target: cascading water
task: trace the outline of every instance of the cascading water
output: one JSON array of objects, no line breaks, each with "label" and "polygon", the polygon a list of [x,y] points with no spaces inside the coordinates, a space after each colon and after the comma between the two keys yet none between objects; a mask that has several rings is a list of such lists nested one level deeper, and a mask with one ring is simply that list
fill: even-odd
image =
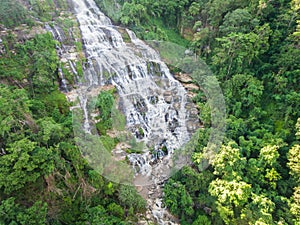
[{"label": "cascading water", "polygon": [[[60,56],[62,55],[64,50],[65,50],[65,47],[63,43],[64,42],[66,38],[62,29],[56,25],[51,26],[48,24],[45,25],[46,30],[50,32],[55,39],[61,43],[61,46],[56,46],[57,51]],[[58,69],[58,73],[60,80],[60,85],[61,91],[66,92],[68,92],[69,91],[67,79],[66,81],[65,76],[61,68]]]},{"label": "cascading water", "polygon": [[[84,131],[91,133],[91,122],[87,107],[87,91],[100,86],[111,84],[116,87],[120,98],[120,107],[126,117],[126,128],[134,134],[137,140],[145,143],[146,148],[154,148],[152,155],[145,149],[144,154],[129,154],[127,157],[134,167],[137,176],[142,175],[147,177],[146,182],[155,186],[163,180],[164,176],[164,168],[175,149],[179,148],[188,141],[191,135],[190,130],[187,126],[188,116],[186,106],[188,102],[187,94],[184,88],[170,73],[166,65],[160,59],[159,55],[142,41],[138,39],[132,31],[118,27],[112,25],[111,20],[101,12],[93,0],[74,0],[75,13],[77,18],[82,35],[82,39],[86,53],[87,63],[84,75],[84,81],[81,82],[78,89],[80,104],[84,112]],[[161,224],[177,224],[164,219],[166,213],[165,209],[161,206],[161,195],[148,200],[149,204],[156,205],[150,209],[154,218]],[[156,190],[161,192],[159,185]],[[159,161],[164,161],[164,163],[156,163]],[[124,34],[127,37],[125,41]]]}]

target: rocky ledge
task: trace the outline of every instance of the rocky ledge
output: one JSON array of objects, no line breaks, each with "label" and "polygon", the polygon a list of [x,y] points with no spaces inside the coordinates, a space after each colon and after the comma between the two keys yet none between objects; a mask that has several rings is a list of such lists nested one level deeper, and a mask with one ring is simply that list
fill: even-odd
[{"label": "rocky ledge", "polygon": [[181,73],[178,73],[174,74],[174,76],[185,88],[188,92],[188,96],[191,98],[195,97],[196,95],[195,91],[197,91],[199,90],[199,86],[195,84],[193,80],[189,74],[183,73],[179,72]]}]

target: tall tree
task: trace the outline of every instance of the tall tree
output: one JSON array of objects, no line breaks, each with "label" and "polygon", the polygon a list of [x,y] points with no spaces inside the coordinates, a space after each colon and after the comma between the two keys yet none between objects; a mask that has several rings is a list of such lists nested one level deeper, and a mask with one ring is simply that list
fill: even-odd
[{"label": "tall tree", "polygon": [[35,182],[39,177],[46,175],[53,171],[54,167],[54,163],[52,157],[52,148],[48,149],[39,147],[37,143],[33,142],[26,138],[17,141],[9,144],[5,150],[5,154],[0,157],[0,187],[4,192],[8,194],[23,188],[26,184]]}]

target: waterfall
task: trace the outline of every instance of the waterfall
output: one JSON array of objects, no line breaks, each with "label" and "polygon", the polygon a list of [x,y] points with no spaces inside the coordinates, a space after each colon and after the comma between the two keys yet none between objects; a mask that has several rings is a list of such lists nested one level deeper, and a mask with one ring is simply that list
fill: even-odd
[{"label": "waterfall", "polygon": [[[49,24],[45,24],[45,26],[46,30],[50,32],[52,34],[53,38],[60,42],[62,46],[56,45],[56,47],[59,57],[60,56],[64,55],[65,47],[63,43],[64,42],[66,38],[64,34],[64,31],[58,26],[54,24],[55,25],[50,26]],[[60,90],[63,92],[68,92],[69,90],[68,86],[68,82],[63,72],[62,68],[59,68],[58,70],[58,74],[60,81]]]},{"label": "waterfall", "polygon": [[[94,88],[110,84],[115,86],[120,98],[120,107],[126,118],[126,128],[135,136],[138,141],[145,143],[146,148],[142,154],[130,154],[126,156],[131,163],[137,176],[142,175],[147,176],[151,183],[155,185],[160,182],[160,176],[164,177],[164,167],[157,162],[165,160],[166,164],[176,148],[177,150],[190,139],[191,134],[187,127],[188,115],[186,107],[188,103],[188,99],[186,91],[182,85],[173,77],[165,63],[162,61],[156,51],[137,38],[132,31],[112,25],[111,20],[101,12],[93,0],[74,0],[74,4],[75,14],[78,20],[87,61],[84,73],[84,80],[80,83],[79,94],[80,104],[84,112],[84,128],[87,133],[91,133],[91,129],[87,107],[87,96],[85,92]],[[150,211],[156,212],[153,216],[160,224],[164,224],[163,219],[166,210],[160,206],[162,204],[155,204],[159,206]],[[153,202],[161,202],[161,195],[160,198],[153,199]],[[154,148],[153,154],[149,154],[149,148]],[[158,174],[158,171],[163,174]]]},{"label": "waterfall", "polygon": [[158,145],[164,142],[169,152],[180,147],[189,140],[189,134],[186,125],[186,112],[185,105],[187,102],[187,96],[184,88],[170,73],[166,65],[160,59],[159,55],[142,41],[137,39],[131,31],[125,30],[131,39],[130,45],[125,43],[122,36],[117,27],[113,26],[111,22],[98,8],[94,2],[90,0],[82,1],[76,0],[75,5],[76,16],[79,22],[83,41],[87,56],[87,68],[85,72],[85,85],[88,87],[110,84],[115,85],[121,98],[124,112],[126,116],[128,128],[134,132],[138,126],[143,130],[144,136],[140,139],[150,146],[156,143]]}]

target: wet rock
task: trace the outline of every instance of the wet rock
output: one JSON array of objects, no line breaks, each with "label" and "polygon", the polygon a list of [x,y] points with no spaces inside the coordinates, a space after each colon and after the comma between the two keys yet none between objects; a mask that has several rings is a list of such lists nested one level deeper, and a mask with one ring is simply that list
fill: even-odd
[{"label": "wet rock", "polygon": [[140,192],[143,190],[143,186],[136,186],[137,191]]},{"label": "wet rock", "polygon": [[189,121],[186,123],[188,131],[192,133],[193,132],[197,130],[200,126],[199,122],[197,121],[192,121],[194,120],[190,121]]},{"label": "wet rock", "polygon": [[177,102],[173,104],[174,109],[176,109],[178,111],[179,110],[181,106],[180,102]]},{"label": "wet rock", "polygon": [[193,83],[189,84],[183,84],[184,87],[189,91],[194,91],[194,90],[198,91],[199,89],[199,87],[195,84],[191,84]]},{"label": "wet rock", "polygon": [[193,92],[188,92],[188,96],[189,98],[193,98],[197,96],[197,94]]},{"label": "wet rock", "polygon": [[194,80],[190,77],[190,75],[183,73],[178,73],[174,75],[176,79],[180,81],[182,83],[190,83]]},{"label": "wet rock", "polygon": [[189,110],[189,114],[192,115],[198,115],[198,111],[196,107],[193,107]]},{"label": "wet rock", "polygon": [[170,91],[165,91],[163,95],[164,97],[165,102],[167,103],[171,103],[172,101],[172,92]]}]

